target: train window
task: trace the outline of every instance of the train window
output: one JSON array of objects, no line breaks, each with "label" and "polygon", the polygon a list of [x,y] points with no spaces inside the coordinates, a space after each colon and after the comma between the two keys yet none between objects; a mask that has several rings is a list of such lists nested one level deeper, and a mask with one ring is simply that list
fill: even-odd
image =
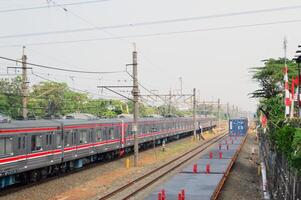
[{"label": "train window", "polygon": [[90,129],[89,132],[89,136],[88,140],[91,142],[95,141],[94,140],[94,136],[93,132],[94,134],[94,129]]},{"label": "train window", "polygon": [[81,130],[79,133],[79,142],[80,144],[87,143],[88,143],[88,131],[86,130]]},{"label": "train window", "polygon": [[101,129],[97,129],[95,130],[96,134],[96,141],[102,141],[103,130]]},{"label": "train window", "polygon": [[109,135],[110,139],[114,139],[115,138],[114,133],[114,128],[109,128]]},{"label": "train window", "polygon": [[77,131],[75,130],[74,129],[71,133],[71,138],[72,142],[71,140],[72,145],[76,145],[77,144],[76,137]]},{"label": "train window", "polygon": [[72,133],[69,131],[65,131],[64,134],[64,144],[65,148],[67,145],[67,147],[71,145],[70,144],[68,140],[69,139],[69,135]]},{"label": "train window", "polygon": [[146,125],[144,124],[139,125],[141,126],[141,134],[147,133],[146,132]]},{"label": "train window", "polygon": [[20,136],[22,137],[18,137],[18,149],[25,149],[25,136]]},{"label": "train window", "polygon": [[128,125],[127,130],[126,136],[130,136],[132,131],[132,126],[130,125]]},{"label": "train window", "polygon": [[18,140],[18,149],[21,149],[21,139],[23,138],[19,137]]},{"label": "train window", "polygon": [[49,146],[52,144],[52,134],[50,133],[51,134],[47,134],[46,137],[46,145]]},{"label": "train window", "polygon": [[115,127],[116,132],[115,130],[116,136],[116,138],[120,138],[121,133],[120,132],[120,127],[116,126],[118,127]]},{"label": "train window", "polygon": [[42,136],[40,135],[32,135],[31,138],[31,151],[37,151],[42,150]]},{"label": "train window", "polygon": [[12,138],[0,138],[0,156],[7,155],[11,155],[13,154],[12,149]]},{"label": "train window", "polygon": [[61,132],[57,132],[56,137],[56,144],[57,148],[61,148],[62,146],[62,133]]}]

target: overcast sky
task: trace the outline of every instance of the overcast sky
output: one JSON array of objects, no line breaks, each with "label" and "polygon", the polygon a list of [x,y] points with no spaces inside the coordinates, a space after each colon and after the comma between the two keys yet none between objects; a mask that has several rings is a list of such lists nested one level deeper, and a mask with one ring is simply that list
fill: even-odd
[{"label": "overcast sky", "polygon": [[[138,63],[139,81],[148,88],[158,90],[162,93],[167,93],[171,88],[174,92],[180,88],[179,77],[183,78],[183,91],[190,94],[195,86],[200,92],[202,101],[220,98],[224,103],[234,104],[245,110],[254,111],[256,107],[256,101],[248,98],[248,94],[257,88],[256,83],[252,82],[249,72],[251,67],[261,66],[261,59],[283,57],[283,39],[285,35],[288,40],[288,57],[293,57],[294,53],[301,42],[301,2],[296,0],[257,0],[247,1],[229,0],[225,1],[213,0],[110,0],[91,3],[68,6],[63,6],[69,11],[64,11],[60,5],[77,2],[85,2],[81,0],[54,0],[57,6],[53,7],[18,11],[11,11],[11,9],[43,6],[47,5],[47,0],[0,0],[0,55],[12,58],[20,58],[22,54],[22,45],[27,44],[26,52],[29,62],[79,70],[106,71],[125,70],[125,64],[131,63],[132,42],[136,43],[138,54]],[[42,69],[33,67],[34,73],[53,80],[68,82],[70,86],[92,92],[101,92],[95,87],[100,84],[129,84],[129,78],[125,73],[112,75],[89,75],[68,73]],[[180,22],[148,25],[80,32],[21,37],[16,35],[31,33],[101,27],[115,25],[132,24],[181,18],[196,17],[274,8],[291,7],[299,8],[272,12],[194,20],[188,20]],[[99,40],[85,42],[39,45],[33,45],[38,43],[103,38],[112,38],[122,36],[137,35],[196,30],[203,30],[178,34],[160,35],[131,38]],[[300,20],[300,22],[238,28],[213,30],[208,29],[241,25],[271,23],[290,20]],[[6,66],[14,66],[14,63],[0,60],[0,74],[6,73]],[[43,80],[30,74],[30,84]],[[113,95],[107,92],[103,95]],[[8,45],[20,45],[11,47]]]}]

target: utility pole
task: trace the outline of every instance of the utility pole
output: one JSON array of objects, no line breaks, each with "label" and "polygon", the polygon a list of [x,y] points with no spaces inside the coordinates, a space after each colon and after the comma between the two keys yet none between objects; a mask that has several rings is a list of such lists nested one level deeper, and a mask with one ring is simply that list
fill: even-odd
[{"label": "utility pole", "polygon": [[182,85],[182,77],[179,77],[180,85],[180,93],[182,96],[183,93],[183,91],[182,88],[183,90]]},{"label": "utility pole", "polygon": [[[171,104],[172,96],[171,90],[170,88],[169,95],[168,108],[168,115],[171,115],[171,106],[172,102]],[[181,93],[181,95],[182,95],[182,94]]]},{"label": "utility pole", "polygon": [[197,129],[196,124],[197,126],[196,121],[196,88],[194,88],[193,91],[193,127],[194,125],[193,133],[195,140],[196,138],[196,127]]},{"label": "utility pole", "polygon": [[297,115],[300,119],[300,73],[301,75],[300,70],[300,60],[301,60],[299,56],[299,61],[297,62],[298,72],[298,94],[297,98],[298,104],[297,102],[298,108],[298,115]]},{"label": "utility pole", "polygon": [[203,113],[203,115],[206,119],[206,108],[205,99],[203,102],[203,110],[204,108]]},{"label": "utility pole", "polygon": [[[297,105],[298,111],[297,115],[300,119],[301,114],[300,105],[300,77],[301,73],[300,72],[301,68],[300,70],[301,57],[300,52],[301,54],[301,50],[297,50],[296,53],[300,54],[296,56],[297,57],[293,59],[295,60],[297,64],[298,74],[298,88]],[[298,45],[299,48],[301,48],[301,45]]]},{"label": "utility pole", "polygon": [[218,129],[220,129],[220,99],[218,99]]},{"label": "utility pole", "polygon": [[28,112],[27,103],[28,105],[28,85],[27,68],[27,56],[25,54],[25,46],[23,46],[22,64],[22,87],[21,85],[22,93],[22,115],[24,120],[28,119],[27,118]]},{"label": "utility pole", "polygon": [[229,107],[229,103],[227,103],[227,115],[228,121],[230,118]]},{"label": "utility pole", "polygon": [[133,116],[134,120],[133,122],[132,131],[134,135],[134,166],[137,167],[138,165],[139,143],[138,145],[138,115],[139,109],[138,111],[139,92],[137,75],[137,54],[136,49],[134,49],[133,54],[133,91],[132,89],[133,99],[134,109]]}]

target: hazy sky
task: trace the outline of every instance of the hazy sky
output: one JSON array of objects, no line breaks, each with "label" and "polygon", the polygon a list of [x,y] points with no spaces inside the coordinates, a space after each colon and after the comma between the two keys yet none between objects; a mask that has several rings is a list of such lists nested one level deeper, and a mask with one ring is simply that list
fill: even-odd
[{"label": "hazy sky", "polygon": [[[224,104],[228,102],[246,110],[255,111],[256,101],[248,98],[247,94],[256,89],[257,85],[251,81],[249,71],[251,67],[260,66],[261,60],[272,57],[277,58],[283,56],[283,39],[285,35],[288,40],[288,57],[292,57],[301,41],[301,2],[296,0],[257,0],[247,1],[229,0],[225,1],[213,0],[110,0],[71,6],[64,6],[69,12],[64,11],[59,5],[68,3],[83,2],[85,0],[55,0],[56,7],[7,12],[12,9],[42,6],[48,5],[46,0],[0,0],[0,55],[12,58],[20,58],[22,54],[21,45],[27,44],[26,53],[30,62],[65,68],[71,68],[79,70],[104,71],[125,70],[125,64],[131,63],[132,42],[136,43],[138,53],[139,81],[150,89],[156,89],[163,93],[180,88],[179,77],[183,78],[183,90],[190,94],[194,86],[200,91],[202,100],[210,100],[220,98]],[[126,74],[104,75],[100,76],[95,74],[90,75],[76,74],[33,68],[34,73],[53,80],[65,81],[73,87],[94,92],[99,92],[96,86],[100,84],[129,84],[129,78]],[[22,34],[98,27],[182,18],[186,18],[273,8],[289,7],[295,6],[300,8],[271,12],[185,21],[181,22],[119,28],[37,36],[19,37],[3,37]],[[40,45],[29,45],[33,43],[102,38],[109,38],[121,36],[196,30],[204,31],[187,32],[182,34],[160,35],[143,37],[120,39],[101,40],[86,42]],[[290,20],[300,20],[300,22],[219,30],[207,30],[213,28],[285,21]],[[6,73],[6,66],[14,66],[14,63],[0,60],[0,74]],[[30,74],[31,84],[42,80]],[[11,48],[5,45],[20,45]],[[107,92],[103,94],[113,95]]]}]

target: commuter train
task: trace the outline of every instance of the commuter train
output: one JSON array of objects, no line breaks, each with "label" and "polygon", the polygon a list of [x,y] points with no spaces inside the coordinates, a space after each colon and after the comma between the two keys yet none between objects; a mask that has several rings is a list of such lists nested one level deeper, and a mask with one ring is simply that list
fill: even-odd
[{"label": "commuter train", "polygon": [[[134,138],[132,131],[133,119],[128,119],[69,120],[41,120],[13,121],[9,123],[0,123],[0,189],[18,183],[24,183],[33,182],[46,177],[54,176],[60,173],[80,168],[89,163],[114,158],[124,153],[128,153],[133,150]],[[181,118],[154,118],[140,119],[138,122],[138,134],[139,148],[145,148],[155,143],[159,144],[163,141],[171,141],[192,133],[193,129],[193,118],[179,117]],[[216,125],[214,119],[203,119],[197,118],[198,127],[202,126],[203,130],[210,129]]]}]

